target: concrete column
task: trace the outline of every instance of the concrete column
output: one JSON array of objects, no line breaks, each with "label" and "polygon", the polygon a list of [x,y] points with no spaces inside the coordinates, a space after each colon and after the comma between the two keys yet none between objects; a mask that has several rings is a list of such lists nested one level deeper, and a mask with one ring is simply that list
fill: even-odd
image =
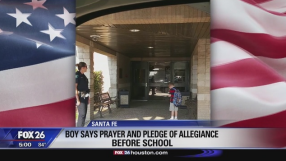
[{"label": "concrete column", "polygon": [[211,111],[210,110],[210,39],[200,39],[197,44],[197,49],[198,53],[197,60],[198,64],[197,69],[197,80],[198,108],[198,115],[197,119],[202,120],[210,120]]},{"label": "concrete column", "polygon": [[94,74],[93,76],[94,68],[93,56],[94,50],[94,46],[92,41],[90,41],[89,48],[89,53],[85,55],[85,60],[87,64],[88,68],[86,76],[87,76],[89,80],[90,96],[90,104],[88,106],[86,118],[87,122],[89,120],[93,120],[94,118]]},{"label": "concrete column", "polygon": [[[117,57],[115,56],[108,56],[108,63],[110,78],[110,87],[108,91],[111,97],[117,96]],[[114,104],[112,105],[111,106],[111,107],[115,107],[116,105]]]},{"label": "concrete column", "polygon": [[198,80],[197,76],[198,60],[198,47],[196,46],[193,52],[191,59],[191,82],[190,86],[191,84],[192,99],[196,98],[197,94],[197,78]]}]

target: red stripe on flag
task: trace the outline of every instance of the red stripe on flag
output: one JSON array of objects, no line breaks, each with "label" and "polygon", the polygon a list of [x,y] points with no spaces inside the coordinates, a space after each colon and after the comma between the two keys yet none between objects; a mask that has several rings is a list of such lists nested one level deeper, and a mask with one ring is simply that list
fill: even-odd
[{"label": "red stripe on flag", "polygon": [[68,100],[50,104],[38,106],[19,109],[1,112],[0,113],[0,127],[75,127],[75,99],[73,98]]},{"label": "red stripe on flag", "polygon": [[272,0],[252,0],[257,3],[262,3],[267,2]]},{"label": "red stripe on flag", "polygon": [[217,66],[211,68],[211,90],[213,90],[226,87],[249,87],[265,85],[285,81],[285,79],[272,69],[261,62],[257,59],[249,58],[251,59],[245,59],[234,62],[229,64]]},{"label": "red stripe on flag", "polygon": [[219,41],[223,41],[217,38],[214,38],[212,37],[210,41],[212,43],[218,42]]},{"label": "red stripe on flag", "polygon": [[286,56],[286,47],[285,43],[286,41],[286,37],[282,37],[280,38],[265,34],[250,33],[246,33],[229,30],[219,29],[212,29],[211,32],[212,37],[226,41],[240,47],[249,52],[255,56],[262,56],[272,58],[285,58]]},{"label": "red stripe on flag", "polygon": [[[270,115],[265,116],[261,117],[253,118],[254,119],[243,120],[221,126],[222,127],[232,127],[249,128],[286,128],[286,110],[284,111]],[[285,145],[286,147],[286,144]]]}]

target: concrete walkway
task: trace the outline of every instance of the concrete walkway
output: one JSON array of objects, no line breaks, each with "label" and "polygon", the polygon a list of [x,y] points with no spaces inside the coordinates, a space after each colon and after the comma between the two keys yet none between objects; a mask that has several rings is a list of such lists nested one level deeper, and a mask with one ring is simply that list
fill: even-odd
[{"label": "concrete walkway", "polygon": [[[109,113],[107,108],[104,109],[102,113],[104,118],[100,118],[100,116],[97,108],[95,112],[95,116],[94,120],[167,120],[170,118],[169,103],[169,99],[165,99],[163,100],[159,100],[137,101],[131,101],[130,106],[131,107],[127,107],[123,108],[122,107],[116,108],[111,108],[113,113]],[[188,111],[188,108],[179,108],[178,115],[178,120],[189,120],[193,119],[192,116],[191,111]],[[88,124],[90,120],[87,120],[86,125]]]}]

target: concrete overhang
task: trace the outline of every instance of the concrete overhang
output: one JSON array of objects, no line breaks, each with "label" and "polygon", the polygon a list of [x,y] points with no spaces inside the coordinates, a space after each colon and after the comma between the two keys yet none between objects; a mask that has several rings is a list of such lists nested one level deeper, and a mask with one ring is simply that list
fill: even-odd
[{"label": "concrete overhang", "polygon": [[[150,6],[152,5],[153,7],[158,6],[166,5],[181,4],[194,3],[189,5],[191,5],[191,6],[201,10],[207,13],[210,13],[210,4],[209,0],[76,0],[76,16],[77,26],[78,26],[83,23],[94,18],[107,14],[119,12],[119,11],[130,10],[130,8],[135,9],[145,8],[147,6],[145,5]],[[117,9],[120,8],[119,10]]]}]

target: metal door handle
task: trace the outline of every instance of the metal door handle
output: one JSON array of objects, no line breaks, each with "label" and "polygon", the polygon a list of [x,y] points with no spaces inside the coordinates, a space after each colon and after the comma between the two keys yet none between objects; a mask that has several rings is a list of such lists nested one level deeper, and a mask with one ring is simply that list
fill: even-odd
[{"label": "metal door handle", "polygon": [[147,83],[145,83],[146,88],[147,87]]}]

